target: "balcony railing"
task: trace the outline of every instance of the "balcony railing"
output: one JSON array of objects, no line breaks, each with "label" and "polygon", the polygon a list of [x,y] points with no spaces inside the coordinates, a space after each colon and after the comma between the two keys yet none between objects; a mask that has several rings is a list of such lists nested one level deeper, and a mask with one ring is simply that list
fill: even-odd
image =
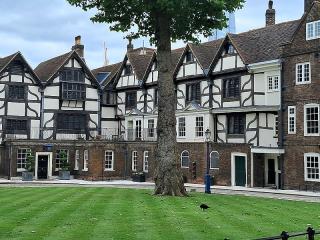
[{"label": "balcony railing", "polygon": [[94,140],[117,141],[157,141],[157,131],[155,128],[139,129],[127,129],[123,131],[119,131],[119,129],[109,128],[105,128],[101,129],[100,134],[98,130],[79,130],[58,130],[48,129],[32,128],[29,130],[24,132],[18,131],[10,131],[10,133],[4,133],[4,139],[9,140],[9,139],[32,140],[37,140],[41,139],[46,140]]}]

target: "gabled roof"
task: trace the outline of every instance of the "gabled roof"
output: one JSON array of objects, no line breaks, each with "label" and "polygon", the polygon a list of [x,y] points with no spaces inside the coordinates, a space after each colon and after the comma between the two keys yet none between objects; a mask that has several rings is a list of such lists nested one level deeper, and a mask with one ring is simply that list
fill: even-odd
[{"label": "gabled roof", "polygon": [[[149,66],[152,62],[150,61],[152,60],[155,53],[155,50],[150,48],[137,48],[127,53],[128,60],[129,60],[138,79],[139,80],[144,80],[147,70]],[[142,51],[144,51],[144,54],[141,54]]]},{"label": "gabled roof", "polygon": [[243,60],[245,64],[249,64],[277,59],[281,58],[281,50],[283,45],[290,40],[296,29],[300,21],[301,20],[294,20],[296,21],[291,21],[273,25],[262,28],[249,31],[238,34],[228,34],[229,38]]},{"label": "gabled roof", "polygon": [[46,85],[49,85],[53,80],[55,76],[64,66],[71,58],[75,58],[83,68],[87,74],[91,77],[97,86],[100,87],[99,83],[86,64],[83,60],[79,55],[76,50],[74,50],[59,56],[53,58],[43,62],[38,65],[35,70],[36,73],[39,77],[41,81],[45,82]]},{"label": "gabled roof", "polygon": [[120,63],[117,63],[105,66],[95,69],[92,70],[93,75],[97,78],[98,74],[101,73],[111,73],[101,82],[99,83],[103,86],[106,86],[116,75],[120,69],[122,62],[118,62]]},{"label": "gabled roof", "polygon": [[21,52],[17,52],[13,54],[3,58],[0,58],[0,73],[1,73],[9,66],[11,62],[17,59],[22,60],[29,70],[31,75],[32,75],[36,82],[40,85],[42,85],[40,80],[36,73],[35,72],[29,64],[24,57]]}]

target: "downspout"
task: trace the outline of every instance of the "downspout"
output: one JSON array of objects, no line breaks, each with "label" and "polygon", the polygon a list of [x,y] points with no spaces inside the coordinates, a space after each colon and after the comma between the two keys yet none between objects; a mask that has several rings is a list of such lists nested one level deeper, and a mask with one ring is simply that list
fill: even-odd
[{"label": "downspout", "polygon": [[101,104],[103,96],[103,90],[99,88],[98,91],[99,95],[98,102],[98,135],[101,135],[101,126],[102,110],[102,104]]},{"label": "downspout", "polygon": [[[279,141],[279,147],[282,148],[284,147],[284,113],[285,109],[283,109],[284,104],[283,106],[284,101],[283,96],[283,91],[285,90],[284,81],[284,73],[283,71],[284,59],[281,59],[280,69],[281,75],[281,87],[280,96],[280,109],[278,119],[278,123],[280,127],[280,129],[278,129],[279,133],[278,139]],[[280,161],[281,179],[281,183],[279,187],[280,189],[284,189],[284,154],[281,154],[280,157]]]},{"label": "downspout", "polygon": [[44,125],[43,127],[44,123],[44,89],[41,87],[39,90],[39,91],[41,95],[40,110],[40,139],[43,139],[43,131]]}]

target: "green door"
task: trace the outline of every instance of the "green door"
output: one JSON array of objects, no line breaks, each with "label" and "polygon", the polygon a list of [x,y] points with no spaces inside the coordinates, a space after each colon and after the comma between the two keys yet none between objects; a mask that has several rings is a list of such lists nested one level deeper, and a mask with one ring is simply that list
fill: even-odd
[{"label": "green door", "polygon": [[235,185],[238,186],[245,186],[246,184],[246,168],[245,157],[243,156],[235,156]]}]

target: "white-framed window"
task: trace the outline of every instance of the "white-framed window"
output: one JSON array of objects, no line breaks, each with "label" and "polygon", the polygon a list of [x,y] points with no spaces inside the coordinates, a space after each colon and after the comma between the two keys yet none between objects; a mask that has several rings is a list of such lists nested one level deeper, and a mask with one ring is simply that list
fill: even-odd
[{"label": "white-framed window", "polygon": [[310,83],[311,81],[311,66],[309,62],[305,62],[307,63],[302,63],[296,64],[296,83],[297,85]]},{"label": "white-framed window", "polygon": [[275,137],[278,137],[279,129],[279,119],[278,115],[275,115],[275,119],[274,117],[275,121],[275,129],[274,127],[275,133]]},{"label": "white-framed window", "polygon": [[137,155],[137,151],[132,151],[132,171],[135,172],[137,171],[137,162],[138,164]]},{"label": "white-framed window", "polygon": [[155,135],[155,128],[154,119],[149,119],[148,122],[148,137],[153,138]]},{"label": "white-framed window", "polygon": [[88,150],[84,150],[83,157],[83,170],[81,171],[88,171],[88,164],[89,158],[89,154]]},{"label": "white-framed window", "polygon": [[27,153],[31,150],[27,148],[22,148],[17,150],[17,171],[20,172],[25,170],[26,169]]},{"label": "white-framed window", "polygon": [[136,137],[137,139],[141,139],[142,137],[142,121],[140,120],[136,120],[136,130],[135,134],[136,132]]},{"label": "white-framed window", "polygon": [[147,173],[149,169],[149,163],[148,161],[149,157],[149,153],[148,151],[144,151],[144,156],[143,167],[143,171]]},{"label": "white-framed window", "polygon": [[294,106],[288,106],[288,134],[295,134],[296,132],[296,107]]},{"label": "white-framed window", "polygon": [[185,150],[181,153],[181,168],[189,168],[189,163],[190,161],[189,152]]},{"label": "white-framed window", "polygon": [[75,152],[75,163],[74,170],[79,170],[79,166],[80,156],[80,151],[78,148]]},{"label": "white-framed window", "polygon": [[185,137],[186,135],[186,126],[185,117],[182,117],[178,118],[178,136],[181,137]]},{"label": "white-framed window", "polygon": [[305,153],[304,155],[305,173],[305,181],[315,181],[320,182],[320,154],[318,153]]},{"label": "white-framed window", "polygon": [[106,150],[105,153],[105,171],[113,171],[114,169],[114,152],[110,150]]},{"label": "white-framed window", "polygon": [[315,39],[320,38],[320,20],[312,22],[306,24],[306,40],[311,40]]},{"label": "white-framed window", "polygon": [[280,85],[280,80],[279,76],[269,76],[267,77],[268,81],[268,90],[269,92],[274,91],[279,91]]},{"label": "white-framed window", "polygon": [[61,163],[60,159],[61,155],[60,156],[61,152],[65,152],[67,157],[67,161],[69,162],[69,151],[66,149],[60,149],[56,151],[56,157],[55,166],[55,170],[57,171],[61,169]]},{"label": "white-framed window", "polygon": [[196,137],[203,137],[204,129],[203,117],[201,115],[200,117],[196,117],[196,126],[195,131]]},{"label": "white-framed window", "polygon": [[308,104],[304,106],[304,135],[307,136],[319,136],[320,121],[319,108],[319,104]]},{"label": "white-framed window", "polygon": [[216,151],[212,151],[210,154],[210,169],[219,169],[219,159],[220,157],[218,152]]}]

